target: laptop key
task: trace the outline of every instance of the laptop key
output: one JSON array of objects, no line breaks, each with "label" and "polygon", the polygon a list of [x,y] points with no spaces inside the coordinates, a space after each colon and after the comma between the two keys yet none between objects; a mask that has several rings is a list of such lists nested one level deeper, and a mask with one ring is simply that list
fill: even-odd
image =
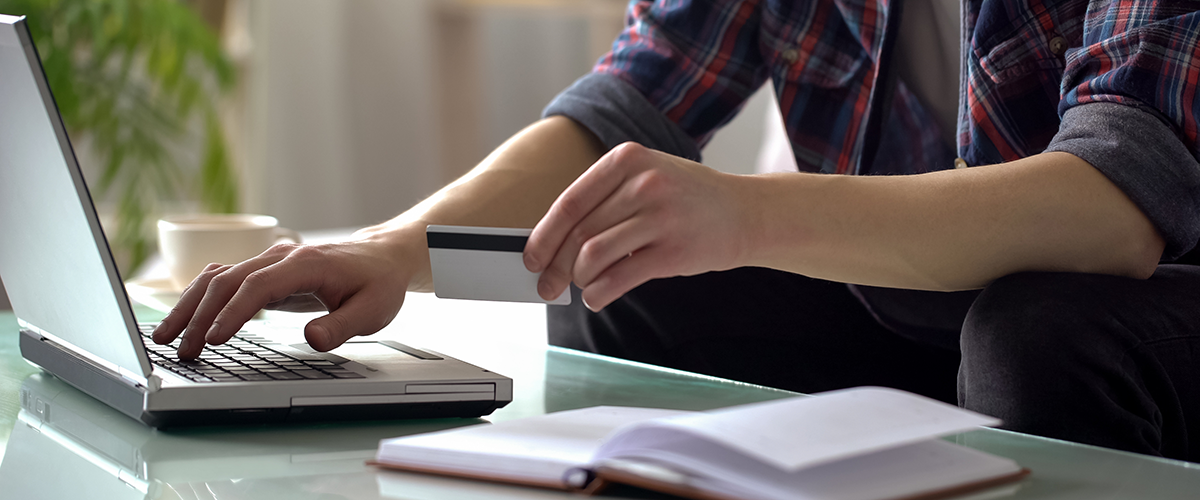
[{"label": "laptop key", "polygon": [[248,381],[256,381],[269,380],[273,379],[269,375],[257,373],[251,373],[249,374],[241,375],[241,379]]},{"label": "laptop key", "polygon": [[286,372],[274,372],[266,374],[271,378],[278,380],[302,380],[306,378],[294,373]]}]

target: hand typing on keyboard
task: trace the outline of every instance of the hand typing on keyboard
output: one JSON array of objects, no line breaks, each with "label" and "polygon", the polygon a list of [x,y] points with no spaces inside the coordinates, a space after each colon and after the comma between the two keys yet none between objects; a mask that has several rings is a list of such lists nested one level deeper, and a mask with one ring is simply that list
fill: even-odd
[{"label": "hand typing on keyboard", "polygon": [[260,337],[249,335],[236,335],[222,345],[205,347],[197,359],[183,360],[175,357],[177,345],[171,344],[162,345],[151,342],[148,325],[142,325],[145,343],[152,362],[176,374],[197,382],[225,382],[271,380],[290,380],[364,378],[364,376],[339,366],[336,362],[311,356],[297,356],[294,349],[271,343]]},{"label": "hand typing on keyboard", "polygon": [[[230,340],[248,320],[264,308],[292,311],[330,311],[326,315],[309,322],[304,331],[308,345],[319,351],[329,351],[355,336],[372,334],[386,326],[398,312],[408,288],[421,289],[420,283],[428,283],[428,251],[422,245],[419,252],[396,248],[382,238],[373,238],[370,233],[361,233],[356,241],[324,245],[279,244],[250,260],[234,265],[211,264],[184,291],[175,307],[153,332],[152,339],[158,345],[174,345],[179,359],[192,360],[200,356],[206,345],[221,345]],[[426,277],[419,281],[412,279],[414,263],[426,269]]]}]

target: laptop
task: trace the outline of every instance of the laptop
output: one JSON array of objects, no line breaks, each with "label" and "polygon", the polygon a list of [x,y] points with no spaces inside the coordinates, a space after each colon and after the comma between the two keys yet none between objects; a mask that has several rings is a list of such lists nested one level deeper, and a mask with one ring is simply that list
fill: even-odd
[{"label": "laptop", "polygon": [[392,341],[354,340],[330,353],[313,352],[306,344],[287,344],[278,333],[253,322],[224,346],[208,346],[197,362],[178,361],[173,346],[157,346],[148,340],[149,325],[138,325],[23,17],[0,15],[0,176],[0,276],[20,325],[20,347],[23,358],[124,414],[154,427],[269,422],[483,416],[512,401],[512,379],[459,360]]}]

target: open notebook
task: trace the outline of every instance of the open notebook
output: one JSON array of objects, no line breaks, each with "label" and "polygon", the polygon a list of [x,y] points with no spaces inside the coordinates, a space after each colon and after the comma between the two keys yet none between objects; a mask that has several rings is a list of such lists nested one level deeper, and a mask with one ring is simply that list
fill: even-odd
[{"label": "open notebook", "polygon": [[937,439],[943,436],[999,423],[994,419],[902,391],[878,388],[858,388],[817,395],[744,405],[710,412],[692,412],[646,408],[604,407],[587,408],[495,424],[381,441],[375,463],[383,467],[552,488],[595,492],[613,481],[698,499],[889,499],[933,497],[966,492],[1016,480],[1029,472],[1012,461]]}]

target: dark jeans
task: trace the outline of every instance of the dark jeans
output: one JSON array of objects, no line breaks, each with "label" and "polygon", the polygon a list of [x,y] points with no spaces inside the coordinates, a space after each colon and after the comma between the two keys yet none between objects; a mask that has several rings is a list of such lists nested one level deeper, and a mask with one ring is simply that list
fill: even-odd
[{"label": "dark jeans", "polygon": [[[749,268],[648,282],[597,314],[585,310],[576,290],[572,306],[548,307],[550,342],[558,345],[747,382],[809,393],[862,385],[888,386],[919,393],[1000,418],[1007,429],[1131,451],[1196,461],[1200,460],[1200,267],[1164,265],[1148,280],[1070,273],[1023,273],[999,279],[982,291],[951,294],[861,288],[873,306],[869,311],[846,285],[765,269]],[[875,307],[877,301],[902,307]]]}]

